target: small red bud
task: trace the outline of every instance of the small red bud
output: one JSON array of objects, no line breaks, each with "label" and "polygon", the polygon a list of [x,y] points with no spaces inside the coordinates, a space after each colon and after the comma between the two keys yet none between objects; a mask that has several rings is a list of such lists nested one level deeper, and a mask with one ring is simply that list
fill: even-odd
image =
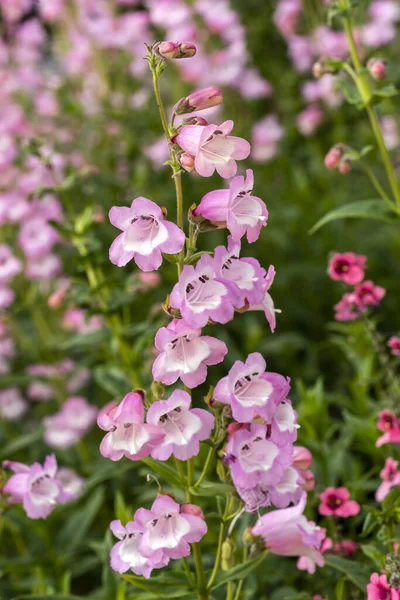
[{"label": "small red bud", "polygon": [[386,60],[379,58],[371,58],[368,62],[367,67],[372,78],[378,81],[383,81],[386,77]]},{"label": "small red bud", "polygon": [[325,157],[324,162],[325,166],[329,169],[337,169],[339,166],[342,157],[344,153],[344,148],[340,145],[334,145],[329,151]]},{"label": "small red bud", "polygon": [[201,518],[204,519],[204,515],[200,507],[192,504],[183,504],[181,507],[181,513],[183,514],[187,514],[196,516]]},{"label": "small red bud", "polygon": [[194,171],[195,171],[195,159],[191,154],[185,152],[177,156],[179,164],[181,165],[183,169],[190,173]]},{"label": "small red bud", "polygon": [[338,166],[338,171],[343,175],[344,175],[348,174],[351,170],[351,162],[348,160],[341,160]]},{"label": "small red bud", "polygon": [[182,121],[182,127],[189,125],[193,125],[206,126],[208,125],[208,121],[202,117],[197,116],[193,116]]},{"label": "small red bud", "polygon": [[174,112],[177,114],[184,114],[214,107],[222,103],[223,99],[223,96],[221,91],[214,87],[209,87],[194,92],[188,96],[180,100],[174,108]]}]

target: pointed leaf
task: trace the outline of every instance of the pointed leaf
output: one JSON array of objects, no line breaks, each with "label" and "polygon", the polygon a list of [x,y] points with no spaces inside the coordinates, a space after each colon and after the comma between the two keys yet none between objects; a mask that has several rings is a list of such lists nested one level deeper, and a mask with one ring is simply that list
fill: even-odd
[{"label": "pointed leaf", "polygon": [[340,219],[355,218],[366,218],[378,220],[386,222],[391,222],[395,217],[395,212],[390,210],[386,205],[383,200],[375,199],[370,200],[364,200],[346,204],[335,209],[325,215],[312,227],[309,233],[313,234],[323,226],[332,221]]},{"label": "pointed leaf", "polygon": [[240,564],[225,572],[222,576],[218,578],[212,589],[215,589],[232,581],[245,579],[262,563],[267,556],[268,552],[266,551],[250,560],[244,563]]},{"label": "pointed leaf", "polygon": [[369,581],[370,575],[370,570],[367,566],[357,562],[330,555],[324,556],[325,564],[341,572],[355,585],[364,592]]}]

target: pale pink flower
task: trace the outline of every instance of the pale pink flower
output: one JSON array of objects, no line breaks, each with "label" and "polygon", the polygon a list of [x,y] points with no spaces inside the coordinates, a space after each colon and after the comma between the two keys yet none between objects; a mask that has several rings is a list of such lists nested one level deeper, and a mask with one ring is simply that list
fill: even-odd
[{"label": "pale pink flower", "polygon": [[345,293],[339,303],[334,306],[335,314],[335,319],[338,321],[348,321],[355,320],[359,318],[362,312],[365,312],[366,308],[361,303],[355,292]]},{"label": "pale pink flower", "polygon": [[21,261],[15,257],[11,249],[8,245],[4,244],[0,244],[0,285],[3,285],[7,283],[12,279],[21,271],[22,267]]},{"label": "pale pink flower", "polygon": [[22,396],[20,392],[17,388],[6,388],[1,390],[0,391],[0,420],[11,421],[19,421],[21,417],[25,414],[28,409],[28,405],[26,401]]},{"label": "pale pink flower", "polygon": [[66,400],[59,412],[44,419],[44,440],[50,447],[58,449],[65,449],[70,447],[80,441],[93,425],[95,423],[98,412],[96,407],[88,403],[86,399],[82,397],[71,397]]},{"label": "pale pink flower", "polygon": [[307,137],[311,136],[321,124],[323,120],[324,116],[321,110],[317,104],[311,104],[301,112],[297,117],[297,126],[300,132],[303,135]]}]

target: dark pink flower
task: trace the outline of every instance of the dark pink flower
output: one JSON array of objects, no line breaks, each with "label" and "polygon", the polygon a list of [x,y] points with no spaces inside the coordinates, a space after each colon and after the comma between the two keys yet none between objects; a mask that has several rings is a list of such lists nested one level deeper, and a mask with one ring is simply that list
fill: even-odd
[{"label": "dark pink flower", "polygon": [[344,294],[342,298],[339,303],[334,306],[335,314],[335,319],[338,321],[349,321],[358,319],[360,316],[360,314],[366,310],[365,306],[361,303],[359,298],[354,292]]},{"label": "dark pink flower", "polygon": [[387,344],[389,347],[393,356],[400,356],[400,337],[398,336],[393,336],[388,340]]},{"label": "dark pink flower", "polygon": [[327,516],[344,517],[344,518],[357,515],[360,511],[360,506],[357,502],[350,500],[350,494],[347,488],[342,487],[334,489],[336,488],[329,487],[320,495],[321,503],[319,507],[319,511],[321,515]]},{"label": "dark pink flower", "polygon": [[388,584],[386,575],[380,575],[377,573],[373,573],[370,578],[370,582],[367,586],[368,600],[400,600],[400,592],[393,589]]},{"label": "dark pink flower", "polygon": [[377,501],[381,502],[386,496],[390,491],[392,487],[396,487],[400,486],[400,471],[398,470],[398,466],[399,462],[390,457],[388,457],[385,462],[384,468],[381,472],[380,475],[382,482],[377,491],[375,496]]},{"label": "dark pink flower", "polygon": [[375,285],[372,281],[368,280],[363,282],[355,287],[354,293],[360,305],[364,307],[371,305],[375,306],[379,304],[379,303],[385,295],[386,291],[383,287]]},{"label": "dark pink flower", "polygon": [[400,422],[396,415],[386,409],[379,413],[379,417],[377,425],[378,429],[384,433],[376,442],[376,446],[379,447],[387,443],[391,443],[400,444]]},{"label": "dark pink flower", "polygon": [[367,257],[363,255],[357,255],[351,252],[346,252],[342,254],[336,252],[329,262],[328,275],[335,280],[340,280],[350,285],[354,285],[358,284],[363,280]]}]

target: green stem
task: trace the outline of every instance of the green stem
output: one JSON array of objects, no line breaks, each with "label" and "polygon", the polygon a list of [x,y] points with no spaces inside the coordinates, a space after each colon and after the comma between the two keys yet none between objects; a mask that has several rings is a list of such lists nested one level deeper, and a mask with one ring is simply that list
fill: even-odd
[{"label": "green stem", "polygon": [[210,464],[214,454],[214,448],[210,446],[208,453],[204,466],[203,470],[199,478],[194,485],[195,488],[199,486],[203,481],[207,473]]},{"label": "green stem", "polygon": [[217,576],[219,569],[221,561],[222,555],[222,548],[225,537],[225,523],[222,521],[220,524],[219,535],[216,556],[214,566],[210,577],[207,586],[209,590],[211,589]]},{"label": "green stem", "polygon": [[[242,588],[244,584],[245,579],[241,579],[238,584],[238,585],[234,599],[235,600],[240,600]],[[242,564],[246,563],[248,556],[248,547],[244,545],[243,552],[243,557]]]},{"label": "green stem", "polygon": [[[207,585],[204,567],[202,559],[200,544],[198,543],[192,543],[192,551],[195,564],[197,586],[199,594],[199,600],[208,600],[208,594]],[[192,458],[187,461],[187,499],[188,503],[193,503],[193,497],[189,490],[189,488],[193,486],[195,477],[194,464],[194,459]]]},{"label": "green stem", "polygon": [[226,600],[233,600],[234,596],[234,586],[233,582],[228,582],[227,587],[227,589]]},{"label": "green stem", "polygon": [[387,203],[390,208],[396,210],[396,207],[393,202],[386,193],[380,184],[378,180],[370,167],[366,164],[362,162],[361,164],[374,187],[383,200]]},{"label": "green stem", "polygon": [[355,79],[358,90],[366,106],[366,110],[379,148],[393,195],[397,206],[397,210],[400,214],[400,193],[392,162],[384,141],[376,111],[370,104],[371,97],[372,93],[368,76],[364,69],[359,56],[353,33],[351,18],[349,12],[350,9],[348,0],[341,0],[341,7],[348,12],[344,17],[344,26],[348,41],[352,60],[355,68],[357,77]]},{"label": "green stem", "polygon": [[191,586],[195,586],[196,582],[195,581],[188,562],[186,557],[182,557],[184,568],[188,581]]},{"label": "green stem", "polygon": [[183,482],[185,481],[185,475],[180,462],[181,461],[174,456],[174,460],[176,468]]},{"label": "green stem", "polygon": [[[179,163],[177,161],[176,156],[173,150],[171,148],[170,152],[173,163],[173,177],[175,185],[176,196],[177,212],[177,224],[179,228],[183,231],[183,201],[182,182],[181,177],[182,173],[180,169]],[[184,261],[184,257],[185,253],[183,248],[179,254],[179,262],[177,263],[178,273],[179,277],[183,269]]]},{"label": "green stem", "polygon": [[157,68],[152,68],[153,81],[153,85],[155,97],[160,116],[161,121],[165,136],[169,144],[171,144],[171,139],[170,135],[167,121],[161,97],[159,85],[159,74],[156,69]]}]

